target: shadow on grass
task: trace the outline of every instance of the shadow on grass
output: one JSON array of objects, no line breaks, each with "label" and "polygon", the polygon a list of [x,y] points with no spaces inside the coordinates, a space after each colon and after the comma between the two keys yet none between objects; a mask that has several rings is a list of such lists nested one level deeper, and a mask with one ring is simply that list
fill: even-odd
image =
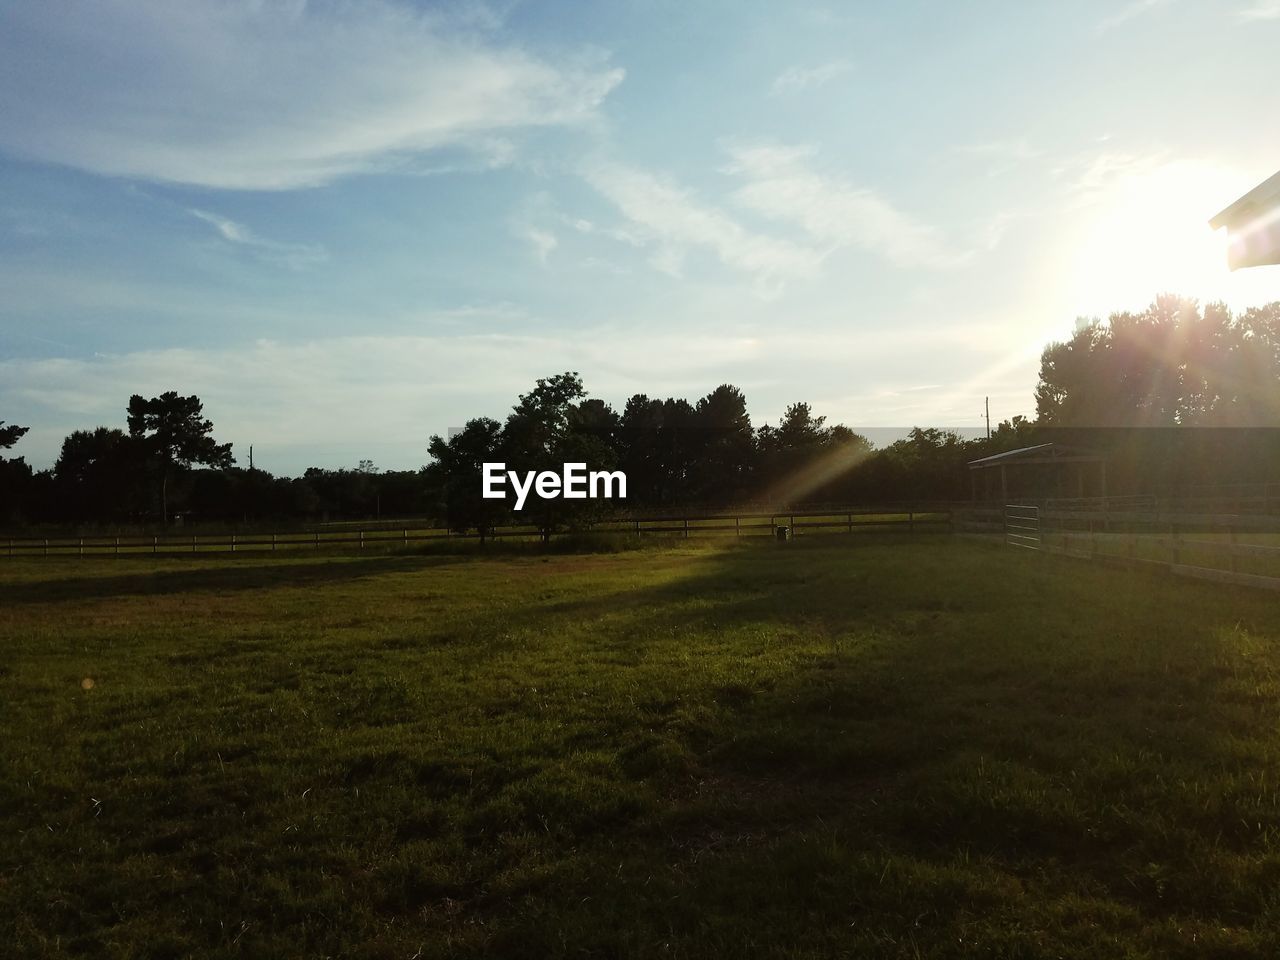
[{"label": "shadow on grass", "polygon": [[[123,908],[97,893],[100,876],[116,879],[120,904],[175,939],[174,955],[220,956],[219,917],[244,917],[243,953],[286,956],[299,935],[313,954],[411,957],[421,944],[448,944],[428,956],[1112,957],[1273,957],[1280,809],[1276,802],[1280,612],[1267,595],[942,540],[915,544],[802,542],[710,551],[641,570],[661,581],[621,590],[585,564],[528,564],[475,572],[482,597],[404,646],[324,646],[305,667],[306,646],[268,647],[254,674],[295,678],[294,687],[245,696],[196,769],[165,727],[142,742],[155,748],[154,793],[115,783],[147,806],[130,829],[90,810],[98,785],[13,794],[31,813],[31,845],[64,843],[68,861],[92,829],[150,845],[171,864],[194,863],[186,916],[175,919],[145,857],[130,885],[111,858],[49,890],[23,886],[24,907],[59,934],[81,922],[53,916],[47,903],[105,904],[84,935],[100,936]],[[241,589],[361,578],[431,566],[444,558],[390,557],[224,569],[228,582],[211,586],[207,569],[163,572],[170,590]],[[58,804],[83,819],[82,835],[44,830]],[[208,709],[223,709],[230,684],[206,685]],[[134,744],[119,765],[132,777],[147,769]],[[208,871],[232,863],[236,883],[204,884]],[[234,663],[217,651],[209,669],[230,673]],[[143,731],[156,707],[143,703],[135,727]],[[345,652],[350,672],[325,674]],[[426,641],[457,633],[447,649]]]},{"label": "shadow on grass", "polygon": [[98,574],[117,562],[140,566],[147,561],[92,561],[94,575],[77,575],[0,583],[0,604],[56,604],[117,597],[256,590],[326,584],[360,580],[396,573],[417,571],[466,562],[466,555],[393,554],[364,557],[337,556],[269,563],[247,560],[241,564],[223,557],[210,566],[208,557],[191,557],[189,568],[172,569],[185,561],[165,558],[166,569],[135,569],[128,572]]},{"label": "shadow on grass", "polygon": [[[568,938],[586,952],[628,953],[600,930],[637,932],[646,909],[661,920],[646,931],[655,943],[671,936],[689,950],[747,952],[781,930],[798,955],[827,955],[856,941],[862,956],[953,956],[952,945],[977,938],[988,955],[1114,956],[1118,936],[1143,956],[1260,956],[1269,939],[1271,903],[1280,815],[1267,784],[1280,772],[1270,733],[1279,721],[1276,646],[1280,617],[1271,598],[1255,592],[1187,583],[1144,571],[1120,572],[1067,559],[941,545],[933,556],[917,551],[908,567],[882,552],[879,564],[841,563],[841,547],[814,544],[770,550],[728,550],[699,560],[688,577],[651,589],[531,608],[521,625],[540,630],[562,616],[607,617],[625,608],[626,628],[607,642],[686,634],[739,659],[740,669],[717,667],[691,648],[685,670],[720,670],[697,717],[680,714],[678,691],[647,690],[647,724],[668,737],[601,725],[595,749],[613,749],[636,777],[669,784],[671,802],[662,817],[634,828],[671,861],[672,871],[639,884],[624,870],[592,879],[552,928],[517,922],[490,944],[508,956],[536,956]],[[791,671],[753,670],[752,657],[772,646],[797,648]],[[622,920],[608,912],[630,897],[638,903]]]}]

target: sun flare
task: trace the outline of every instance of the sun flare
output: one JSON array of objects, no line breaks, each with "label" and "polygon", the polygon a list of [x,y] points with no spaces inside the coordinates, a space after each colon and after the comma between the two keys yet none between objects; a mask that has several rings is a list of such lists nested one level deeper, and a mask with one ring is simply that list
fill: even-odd
[{"label": "sun flare", "polygon": [[1235,306],[1275,298],[1280,286],[1268,271],[1231,272],[1227,265],[1227,239],[1224,231],[1211,230],[1207,219],[1244,191],[1250,181],[1224,168],[1188,162],[1175,162],[1121,178],[1091,209],[1097,213],[1085,227],[1075,265],[1073,297],[1079,314],[1105,316],[1113,311],[1142,309],[1160,292],[1179,293],[1204,301],[1223,300]]}]

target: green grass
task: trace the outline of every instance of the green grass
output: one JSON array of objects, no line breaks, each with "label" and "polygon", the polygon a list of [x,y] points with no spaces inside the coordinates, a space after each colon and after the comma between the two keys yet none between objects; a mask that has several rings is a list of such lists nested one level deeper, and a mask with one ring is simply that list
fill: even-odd
[{"label": "green grass", "polygon": [[714,542],[606,555],[215,557],[0,561],[0,954],[21,957],[990,957],[1275,957],[1280,946],[1280,606],[1273,595],[960,541],[828,537],[782,544]]},{"label": "green grass", "polygon": [[[1232,541],[1230,534],[1204,531],[1184,532],[1178,539],[1176,559],[1179,564],[1280,578],[1280,551],[1232,557],[1221,549],[1213,549],[1212,545],[1229,545]],[[1098,556],[1156,561],[1162,563],[1174,562],[1173,539],[1168,532],[1131,535],[1121,533],[1096,535],[1092,547]],[[1236,544],[1268,547],[1274,550],[1280,546],[1280,535],[1266,532],[1244,531],[1235,537]],[[1072,538],[1065,543],[1071,552],[1088,553],[1091,547],[1088,539]],[[1047,535],[1047,542],[1056,548],[1063,545],[1061,534],[1051,530]]]}]

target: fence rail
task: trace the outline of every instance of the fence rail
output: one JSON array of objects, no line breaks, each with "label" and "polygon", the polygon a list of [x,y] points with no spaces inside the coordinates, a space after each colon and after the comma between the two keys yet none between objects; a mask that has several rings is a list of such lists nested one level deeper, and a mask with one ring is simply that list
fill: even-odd
[{"label": "fence rail", "polygon": [[1192,512],[1174,513],[1152,510],[1088,510],[1070,503],[1059,506],[1006,505],[1002,511],[984,507],[957,513],[956,531],[1016,546],[1096,561],[1159,568],[1176,575],[1280,591],[1280,517],[1240,514]]},{"label": "fence rail", "polygon": [[88,557],[296,551],[331,549],[388,549],[426,543],[491,539],[541,540],[584,532],[644,536],[709,537],[744,537],[775,536],[779,527],[786,526],[795,534],[947,532],[951,529],[952,513],[948,510],[861,510],[653,517],[598,522],[582,530],[556,530],[546,534],[534,525],[514,525],[495,528],[482,536],[477,532],[458,533],[443,527],[417,526],[383,527],[355,530],[191,536],[49,537],[6,538],[0,541],[0,557],[63,556]]},{"label": "fence rail", "polygon": [[1037,550],[1041,548],[1040,508],[1035,505],[1006,505],[1005,510],[1005,540],[1008,545]]}]

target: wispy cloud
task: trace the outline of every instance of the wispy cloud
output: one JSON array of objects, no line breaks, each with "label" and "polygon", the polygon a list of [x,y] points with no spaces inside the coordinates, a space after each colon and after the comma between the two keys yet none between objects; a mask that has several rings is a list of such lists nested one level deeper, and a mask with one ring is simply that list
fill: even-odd
[{"label": "wispy cloud", "polygon": [[774,94],[796,93],[819,88],[851,70],[853,65],[845,60],[836,60],[814,67],[792,66],[783,71],[774,79],[771,89]]},{"label": "wispy cloud", "polygon": [[612,163],[589,166],[584,172],[588,183],[615,204],[637,233],[656,249],[653,262],[658,269],[679,275],[685,254],[691,248],[709,249],[724,265],[754,275],[757,281],[757,292],[767,296],[777,294],[786,280],[816,276],[824,255],[820,249],[751,231],[721,209],[696,197],[693,193],[668,180],[630,166]]},{"label": "wispy cloud", "polygon": [[733,195],[737,203],[774,220],[793,223],[803,229],[813,241],[831,248],[854,247],[883,257],[898,266],[950,267],[969,259],[971,251],[954,247],[939,229],[900,210],[877,192],[813,170],[808,164],[815,152],[812,148],[763,144],[729,147],[732,163],[727,170],[746,181]]},{"label": "wispy cloud", "polygon": [[1122,25],[1167,4],[1174,0],[1132,0],[1134,1],[1124,6],[1115,13],[1104,18],[1097,25],[1098,31],[1106,31]]},{"label": "wispy cloud", "polygon": [[1243,22],[1250,22],[1274,20],[1280,20],[1280,0],[1257,0],[1252,5],[1239,10],[1236,15],[1237,19]]},{"label": "wispy cloud", "polygon": [[426,13],[400,0],[312,4],[297,0],[102,0],[76,7],[75,15],[55,15],[42,5],[6,4],[0,9],[0,151],[111,175],[238,189],[285,189],[319,185],[348,174],[395,167],[413,168],[421,154],[442,148],[476,148],[488,162],[503,162],[506,131],[585,122],[624,75],[596,53],[556,64],[498,40],[477,4],[464,4],[454,14]]},{"label": "wispy cloud", "polygon": [[545,264],[549,256],[558,247],[559,242],[555,234],[547,230],[530,226],[525,226],[519,229],[520,236],[530,244],[539,262]]},{"label": "wispy cloud", "polygon": [[[877,192],[810,169],[813,148],[765,144],[727,146],[731,163],[721,171],[737,181],[728,197],[735,206],[789,228],[790,237],[750,228],[732,212],[667,179],[618,162],[588,166],[583,175],[597,191],[614,203],[629,223],[620,236],[649,248],[651,265],[669,275],[683,277],[690,252],[710,250],[724,265],[755,276],[757,294],[776,297],[789,282],[818,277],[827,258],[837,250],[854,247],[900,266],[937,268],[954,266],[972,257],[973,250],[954,248],[940,230],[900,210]],[[581,231],[592,232],[596,227],[583,220]],[[985,236],[988,245],[999,239]]]},{"label": "wispy cloud", "polygon": [[293,269],[301,269],[326,261],[328,257],[327,251],[319,245],[287,243],[260,237],[247,226],[215,213],[195,208],[186,210],[190,215],[210,225],[220,238],[230,243],[249,248],[261,259],[282,264]]},{"label": "wispy cloud", "polygon": [[1162,149],[1143,153],[1132,153],[1117,151],[1105,151],[1076,158],[1054,169],[1051,173],[1064,180],[1072,205],[1085,206],[1094,202],[1104,195],[1118,183],[1153,171],[1168,159],[1168,153]]},{"label": "wispy cloud", "polygon": [[595,236],[602,236],[632,247],[638,247],[643,245],[643,240],[633,232],[624,228],[602,225],[585,218],[573,218],[565,216],[561,220],[580,234]]},{"label": "wispy cloud", "polygon": [[1043,153],[1024,138],[1011,138],[994,140],[960,145],[954,148],[957,153],[980,157],[1009,161],[1024,161],[1039,158]]}]

